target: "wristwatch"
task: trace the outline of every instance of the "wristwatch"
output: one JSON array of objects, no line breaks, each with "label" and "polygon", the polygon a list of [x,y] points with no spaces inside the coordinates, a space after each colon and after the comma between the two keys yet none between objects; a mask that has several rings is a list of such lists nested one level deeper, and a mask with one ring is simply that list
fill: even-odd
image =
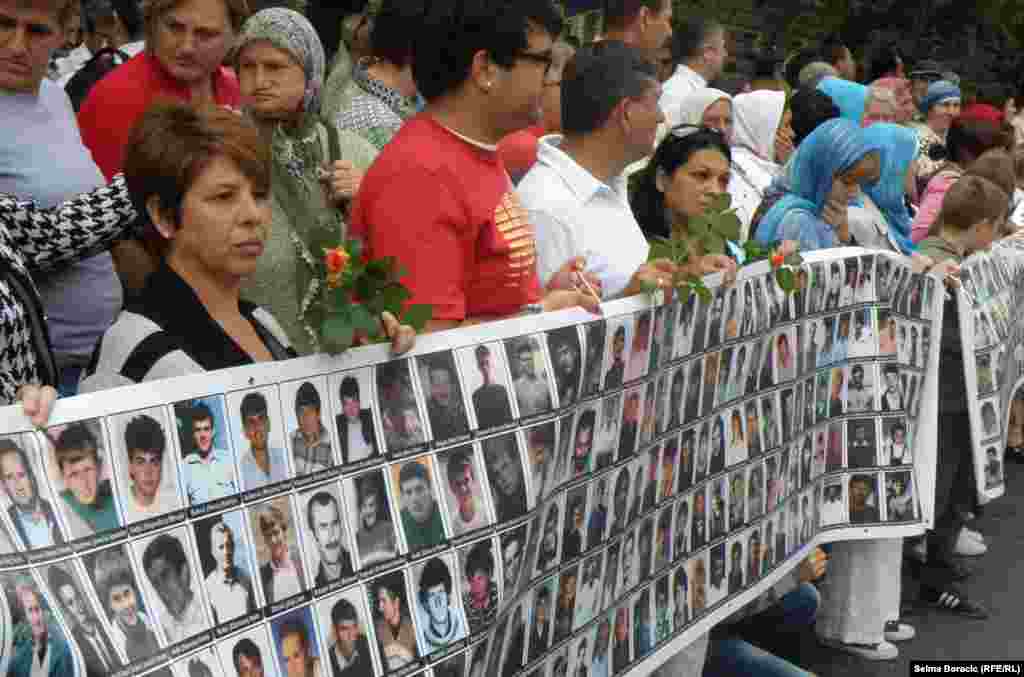
[{"label": "wristwatch", "polygon": [[523,306],[521,310],[521,315],[535,315],[544,313],[545,311],[543,304],[539,303],[531,303]]}]

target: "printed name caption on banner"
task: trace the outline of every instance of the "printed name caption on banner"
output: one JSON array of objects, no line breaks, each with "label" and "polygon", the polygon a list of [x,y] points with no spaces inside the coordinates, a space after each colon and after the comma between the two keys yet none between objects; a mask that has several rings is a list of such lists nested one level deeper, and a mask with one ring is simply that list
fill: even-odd
[{"label": "printed name caption on banner", "polygon": [[[332,610],[348,599],[377,674],[389,669],[415,671],[419,655],[445,655],[444,646],[461,646],[467,620],[491,604],[487,579],[506,620],[514,610],[521,621],[484,635],[498,647],[494,675],[522,666],[552,664],[587,639],[584,656],[604,655],[614,674],[650,667],[771,586],[822,540],[903,535],[921,521],[914,471],[920,438],[915,402],[929,374],[920,357],[936,346],[897,347],[898,325],[939,334],[924,305],[907,302],[906,291],[920,282],[894,260],[855,250],[806,260],[807,289],[790,298],[780,293],[766,267],[746,269],[732,289],[713,288],[713,299],[653,307],[643,298],[608,304],[605,320],[574,313],[501,323],[471,331],[424,337],[411,358],[383,363],[384,353],[354,351],[338,365],[317,358],[224,372],[89,396],[91,421],[160,406],[178,427],[163,430],[182,479],[177,503],[188,506],[182,459],[213,428],[208,448],[224,450],[225,464],[209,480],[237,483],[249,450],[236,405],[257,390],[265,402],[271,429],[291,438],[285,397],[292,383],[319,389],[333,460],[348,459],[333,485],[338,509],[328,500],[311,508],[300,485],[281,497],[220,498],[244,518],[231,524],[234,569],[220,562],[199,525],[209,514],[191,514],[167,528],[189,527],[183,546],[201,568],[192,573],[203,608],[217,610],[210,581],[219,566],[248,575],[258,606],[313,588],[313,578],[338,566],[340,551],[360,573],[400,553],[397,566],[273,615],[219,638],[216,647],[230,666],[234,648],[247,638],[270,658],[278,652],[280,620],[302,617],[320,656],[335,643]],[[138,604],[166,619],[167,600],[150,582],[141,547],[130,548]],[[102,445],[113,459],[111,490],[121,503],[128,501],[130,470],[117,459],[119,427],[102,425]],[[39,467],[46,498],[58,506],[55,530],[65,534],[65,499],[58,473]],[[43,597],[70,633],[71,621],[41,576]],[[841,510],[824,520],[822,495],[830,479]],[[491,568],[467,557],[474,544],[490,542]],[[120,620],[93,601],[104,632],[114,632]],[[271,503],[281,504],[279,528],[257,519]],[[4,510],[0,520],[18,549],[25,543]],[[289,562],[297,575],[278,578],[271,561]],[[537,598],[547,598],[547,624],[537,624]],[[409,632],[387,643],[384,622]],[[311,469],[309,450],[285,462]],[[4,585],[7,606],[17,617],[17,597]],[[594,598],[589,611],[576,617],[581,600]],[[437,627],[463,627],[462,633],[430,633]],[[524,532],[518,541],[503,538],[520,524]],[[101,594],[89,580],[84,587],[91,599]],[[473,661],[477,644],[456,657]],[[509,420],[529,421],[507,434]],[[188,416],[177,416],[180,402],[188,402]],[[211,417],[199,421],[203,402]],[[430,443],[439,434],[453,443]]]}]

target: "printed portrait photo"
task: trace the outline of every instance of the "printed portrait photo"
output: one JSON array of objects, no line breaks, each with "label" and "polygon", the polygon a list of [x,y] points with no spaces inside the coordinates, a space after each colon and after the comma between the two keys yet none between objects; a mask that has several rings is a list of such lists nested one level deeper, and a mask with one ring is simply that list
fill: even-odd
[{"label": "printed portrait photo", "polygon": [[883,256],[878,256],[876,262],[876,272],[875,276],[876,294],[877,301],[884,302],[890,300],[890,287],[889,287],[892,263],[890,258]]},{"label": "printed portrait photo", "polygon": [[[302,515],[301,526],[303,533],[302,540],[307,560],[314,571],[313,586],[318,588],[353,575],[354,571],[352,552],[353,548],[349,537],[350,532],[343,515],[347,512],[337,483],[323,485],[299,495],[299,509]],[[350,518],[355,513],[349,512]]]},{"label": "printed portrait photo", "polygon": [[543,514],[542,530],[539,541],[533,575],[539,575],[558,565],[559,560],[561,529],[561,501],[564,496],[559,496],[545,506]]},{"label": "printed portrait photo", "polygon": [[[308,379],[280,384],[280,389],[285,431],[291,464],[295,478],[321,471],[338,464],[329,426],[331,410],[327,377],[313,377]],[[335,411],[342,411],[340,405]]]},{"label": "printed portrait photo", "polygon": [[847,511],[848,502],[844,494],[845,484],[842,478],[830,478],[823,484],[823,499],[820,516],[821,526],[826,527],[848,522]]},{"label": "printed portrait photo", "polygon": [[430,424],[433,440],[440,443],[469,433],[469,421],[453,353],[449,351],[441,351],[416,358],[421,389],[424,395],[428,420]]},{"label": "printed portrait photo", "polygon": [[508,339],[504,342],[509,360],[509,364],[513,387],[518,405],[519,415],[524,418],[546,413],[553,408],[552,389],[549,379],[549,372],[542,345],[542,339],[538,336],[529,335]]},{"label": "printed portrait photo", "polygon": [[[618,451],[617,457],[619,460],[631,457],[636,451],[640,425],[642,388],[633,388],[625,392],[623,409],[621,416],[621,425],[617,447]],[[678,406],[672,408],[678,411]]]},{"label": "printed portrait photo", "polygon": [[118,495],[122,498],[124,522],[130,524],[177,510],[185,506],[178,492],[178,477],[175,450],[172,441],[171,430],[163,408],[156,408],[114,416],[109,420],[112,439],[112,458],[119,471],[119,488]]},{"label": "printed portrait photo", "polygon": [[414,459],[390,466],[392,488],[395,504],[398,508],[406,545],[410,553],[442,543],[447,538],[435,480],[436,467],[432,456],[421,456]]},{"label": "printed portrait photo", "polygon": [[275,659],[274,642],[269,633],[270,628],[266,625],[260,624],[240,634],[221,641],[218,645],[221,661],[229,677],[279,677],[278,665]]},{"label": "printed portrait photo", "polygon": [[76,672],[76,661],[73,657],[68,638],[36,582],[28,572],[0,574],[0,586],[7,601],[7,616],[11,623],[11,628],[0,633],[0,639],[5,639],[8,631],[12,640],[9,656],[5,654],[6,674],[12,677],[43,675],[47,677],[70,676]]},{"label": "printed portrait photo", "polygon": [[[103,677],[117,671],[123,666],[123,661],[100,619],[101,615],[86,592],[81,574],[75,562],[69,560],[40,570],[41,577],[49,589],[51,599],[55,600],[71,636],[79,648],[86,667],[85,677]],[[44,604],[43,600],[29,595],[29,585],[19,590],[15,587],[15,597],[21,611],[11,610],[13,619],[33,604]],[[54,649],[47,649],[52,675],[66,677],[71,673],[61,672],[59,662],[55,661],[56,653],[50,653]],[[36,633],[32,633],[32,642],[24,642],[36,648]],[[37,633],[41,628],[49,638],[49,627],[33,628]],[[51,617],[46,619],[56,625],[55,619]],[[10,590],[6,590],[10,602]],[[19,647],[15,644],[15,656]],[[57,668],[58,672],[54,673],[52,668]]]},{"label": "printed portrait photo", "polygon": [[462,603],[467,622],[469,633],[477,633],[489,628],[493,622],[498,608],[499,601],[497,563],[495,557],[495,541],[488,537],[458,550],[461,576]]},{"label": "printed portrait photo", "polygon": [[712,302],[705,302],[701,300],[695,295],[691,295],[691,299],[694,299],[694,310],[692,314],[692,325],[690,347],[691,347],[690,354],[696,355],[711,346],[710,342],[707,340],[709,316]]},{"label": "printed portrait photo", "polygon": [[[563,480],[568,461],[564,456],[558,456],[557,451],[559,447],[557,434],[559,425],[559,421],[549,421],[523,430],[522,435],[526,443],[527,457],[532,470],[531,493],[535,504],[551,493]],[[572,414],[566,417],[570,430],[572,423]],[[483,481],[483,473],[476,475]]]},{"label": "printed portrait photo", "polygon": [[421,655],[428,656],[443,649],[467,636],[467,622],[461,606],[461,595],[458,585],[458,577],[451,554],[430,558],[422,565],[414,566],[412,570],[413,590],[415,594],[417,640]]},{"label": "printed portrait photo", "polygon": [[447,504],[449,522],[454,537],[487,526],[492,523],[483,490],[483,470],[473,445],[464,445],[442,453],[438,457],[445,498]]},{"label": "printed portrait photo", "polygon": [[552,576],[542,582],[533,589],[532,596],[532,604],[529,609],[529,630],[527,640],[527,662],[531,662],[540,658],[547,652],[552,643],[557,593],[557,577]]},{"label": "printed portrait photo", "polygon": [[340,460],[343,465],[357,462],[378,456],[380,452],[379,442],[374,422],[372,401],[375,391],[372,385],[373,372],[369,367],[360,370],[331,374],[328,383],[334,409],[337,413],[334,420],[340,454]]},{"label": "printed portrait photo", "polygon": [[909,465],[913,463],[913,442],[911,437],[907,419],[902,417],[889,417],[882,419],[882,437],[880,465],[887,466]]},{"label": "printed portrait photo", "polygon": [[47,428],[46,435],[49,445],[47,457],[51,483],[59,496],[57,503],[60,507],[72,538],[79,538],[118,528],[123,524],[115,497],[116,487],[113,480],[113,472],[102,426],[98,419]]},{"label": "printed portrait photo", "polygon": [[65,540],[63,529],[55,511],[56,500],[52,494],[40,464],[43,455],[38,448],[35,438],[30,435],[11,435],[0,438],[0,508],[5,510],[22,549],[33,550],[63,544]]},{"label": "printed portrait photo", "polygon": [[577,630],[589,622],[600,610],[600,606],[603,577],[603,561],[604,553],[599,553],[585,559],[580,566],[580,577],[576,594],[576,606],[573,624],[573,630]]},{"label": "printed portrait photo", "polygon": [[284,677],[318,677],[324,674],[321,658],[321,650],[317,636],[311,607],[306,606],[288,612],[271,620],[271,633],[274,641],[280,674]]},{"label": "printed portrait photo", "polygon": [[582,386],[583,364],[583,357],[578,326],[573,325],[551,331],[547,333],[548,352],[551,360],[558,399],[558,406],[563,407],[571,405],[578,400]]},{"label": "printed portrait photo", "polygon": [[913,475],[911,471],[885,472],[886,502],[886,517],[888,521],[897,522],[914,520],[916,516],[916,498],[914,494]]},{"label": "printed portrait photo", "polygon": [[229,393],[227,397],[227,407],[235,448],[238,452],[238,465],[242,491],[250,491],[285,481],[291,477],[287,452],[285,450],[284,433],[279,400],[276,387],[267,387],[262,389]]},{"label": "printed portrait photo", "polygon": [[986,454],[984,470],[985,486],[986,489],[994,489],[1002,485],[1004,480],[1002,459],[1000,455],[997,447],[990,446],[986,450]]},{"label": "printed portrait photo", "polygon": [[[593,405],[586,405],[578,409],[576,420],[576,434],[583,433],[582,437],[575,437],[571,478],[577,478],[592,470],[601,469],[610,466],[614,461],[618,450],[622,422],[623,400],[623,392],[617,392],[603,398]],[[589,426],[594,426],[594,432],[589,443],[585,436]]]},{"label": "printed portrait photo", "polygon": [[[502,599],[510,599],[519,585],[524,562],[527,545],[527,523],[504,532],[499,536],[500,544],[502,580]],[[529,578],[529,571],[525,577]]]},{"label": "printed portrait photo", "polygon": [[583,396],[598,394],[602,387],[604,372],[603,368],[606,336],[606,321],[602,319],[586,324],[583,330],[585,341],[585,359],[583,369]]},{"label": "printed portrait photo", "polygon": [[522,456],[519,443],[519,437],[513,432],[484,439],[481,444],[496,521],[505,522],[518,518],[525,514],[528,508],[528,494]]},{"label": "printed portrait photo", "polygon": [[639,660],[645,657],[653,650],[655,639],[655,628],[653,620],[651,593],[653,587],[649,587],[634,595],[632,603],[633,625],[633,640],[635,659]]},{"label": "printed portrait photo", "polygon": [[195,553],[187,527],[183,526],[154,536],[135,541],[132,545],[142,569],[141,579],[147,587],[147,597],[151,600],[153,617],[159,619],[158,626],[161,630],[168,645],[173,645],[211,628],[211,623],[207,613],[208,607],[201,593],[200,576]]},{"label": "printed portrait photo", "polygon": [[421,655],[417,646],[417,632],[414,626],[412,605],[405,579],[405,570],[399,570],[371,580],[366,586],[366,590],[383,669],[388,672],[402,668],[416,660]]},{"label": "printed portrait photo", "polygon": [[628,365],[625,381],[630,382],[638,379],[646,375],[650,359],[652,322],[652,316],[651,311],[647,310],[634,314],[634,321],[635,330],[632,335]]},{"label": "printed portrait photo", "polygon": [[296,519],[289,496],[283,496],[248,508],[250,526],[255,542],[256,561],[259,568],[259,577],[265,603],[271,605],[303,592],[309,587],[309,578],[304,570],[299,548]]},{"label": "printed portrait photo", "polygon": [[260,606],[254,576],[255,567],[250,553],[254,552],[249,543],[243,511],[232,511],[194,523],[194,536],[197,547],[204,585],[209,603],[210,615],[214,625],[223,624],[255,611]]},{"label": "printed portrait photo", "polygon": [[456,355],[471,403],[477,429],[484,430],[511,423],[515,417],[509,389],[511,382],[508,372],[504,349],[501,343],[494,342],[463,348],[456,351]]},{"label": "printed portrait photo", "polygon": [[364,568],[396,557],[399,553],[398,544],[389,495],[382,470],[374,470],[346,480],[343,485],[348,514],[353,516],[353,528],[355,533],[356,549],[359,556],[360,567]]},{"label": "printed portrait photo", "polygon": [[978,405],[979,409],[982,435],[987,438],[1000,434],[1000,430],[999,417],[997,407],[998,399],[991,399],[983,401]]},{"label": "printed portrait photo", "polygon": [[241,485],[236,477],[235,460],[223,397],[218,395],[178,403],[174,405],[176,423],[182,457],[180,468],[182,488],[190,505],[195,506],[236,494],[241,490]]},{"label": "printed portrait photo", "polygon": [[604,390],[611,390],[622,386],[626,379],[626,363],[629,356],[627,349],[632,343],[633,324],[631,316],[622,316],[608,320],[606,341],[607,345],[604,358]]},{"label": "printed portrait photo", "polygon": [[564,506],[564,512],[562,524],[562,562],[567,562],[580,556],[583,552],[585,544],[586,528],[585,519],[587,512],[587,499],[588,487],[584,485],[575,488],[567,493]]},{"label": "printed portrait photo", "polygon": [[329,672],[324,673],[321,665],[321,674],[325,677],[368,677],[379,674],[375,658],[376,651],[371,651],[372,638],[367,607],[367,597],[361,586],[356,586],[318,601],[316,609],[321,635],[321,644],[326,650]]},{"label": "printed portrait photo", "polygon": [[82,562],[111,629],[111,637],[114,647],[131,662],[145,659],[157,652],[162,647],[156,629],[160,621],[159,617],[148,607],[125,545],[119,545],[82,556]]},{"label": "printed portrait photo", "polygon": [[[225,673],[222,667],[220,660],[213,647],[209,647],[180,659],[171,664],[173,671],[173,677],[224,677]],[[150,674],[160,675],[160,670]],[[171,677],[165,674],[161,677]]]},{"label": "printed portrait photo", "polygon": [[849,513],[849,521],[855,524],[880,522],[882,518],[878,488],[878,475],[873,474],[850,474],[848,487]]},{"label": "printed portrait photo", "polygon": [[878,309],[878,355],[891,356],[897,355],[897,323],[896,319],[888,309]]},{"label": "printed portrait photo", "polygon": [[378,402],[385,444],[388,451],[397,452],[423,444],[426,440],[425,426],[412,381],[411,364],[408,358],[381,363],[376,366],[376,385]]},{"label": "printed portrait photo", "polygon": [[723,334],[723,319],[726,290],[725,286],[720,286],[711,290],[712,294],[712,298],[710,304],[710,311],[706,313],[708,318],[707,339],[707,348],[712,348],[721,343]]}]

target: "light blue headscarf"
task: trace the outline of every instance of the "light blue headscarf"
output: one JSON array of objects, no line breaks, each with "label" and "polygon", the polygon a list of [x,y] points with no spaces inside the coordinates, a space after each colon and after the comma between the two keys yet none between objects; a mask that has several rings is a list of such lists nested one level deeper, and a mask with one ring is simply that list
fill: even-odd
[{"label": "light blue headscarf", "polygon": [[867,141],[859,125],[843,118],[826,121],[805,138],[791,158],[785,179],[786,193],[770,208],[757,225],[756,239],[763,244],[769,244],[782,240],[798,240],[802,251],[807,251],[838,246],[838,241],[832,227],[820,218],[831,190],[835,176],[847,171],[857,164],[868,153],[878,150],[878,146]]},{"label": "light blue headscarf", "polygon": [[863,130],[866,142],[880,147],[880,177],[876,183],[867,185],[865,191],[886,218],[892,238],[898,245],[903,254],[909,255],[916,251],[917,247],[911,240],[912,217],[905,203],[905,179],[910,166],[918,154],[918,136],[916,131],[900,125],[885,123],[877,123]]},{"label": "light blue headscarf", "polygon": [[927,115],[928,111],[934,106],[945,101],[961,99],[961,89],[955,84],[946,80],[940,80],[930,84],[926,94],[921,100],[919,104],[919,109],[922,114]]},{"label": "light blue headscarf", "polygon": [[817,90],[827,95],[836,105],[840,109],[841,117],[860,125],[864,115],[869,90],[865,85],[834,77],[826,77],[817,86]]}]

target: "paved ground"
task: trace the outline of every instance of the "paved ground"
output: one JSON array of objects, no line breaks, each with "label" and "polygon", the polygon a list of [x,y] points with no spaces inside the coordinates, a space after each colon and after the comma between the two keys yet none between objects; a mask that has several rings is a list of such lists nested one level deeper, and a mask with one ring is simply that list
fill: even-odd
[{"label": "paved ground", "polygon": [[[988,537],[990,549],[986,556],[968,561],[978,572],[965,585],[969,595],[990,610],[990,618],[983,621],[964,619],[939,611],[919,610],[905,619],[917,628],[917,639],[900,644],[901,654],[897,660],[882,662],[867,661],[820,647],[809,637],[802,643],[800,661],[806,667],[819,675],[831,677],[907,677],[911,660],[985,660],[1008,659],[1024,660],[1024,521],[1024,466],[1008,464],[1008,491],[1006,496],[990,504],[975,525]],[[905,582],[903,597],[913,599],[917,592],[910,582]]]}]

